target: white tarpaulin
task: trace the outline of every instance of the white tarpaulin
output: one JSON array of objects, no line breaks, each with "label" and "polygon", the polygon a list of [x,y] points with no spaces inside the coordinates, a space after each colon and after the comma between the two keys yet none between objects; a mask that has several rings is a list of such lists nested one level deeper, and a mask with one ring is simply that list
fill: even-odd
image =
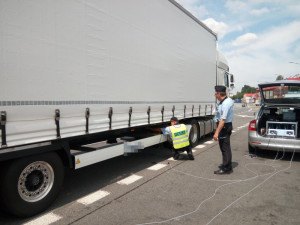
[{"label": "white tarpaulin", "polygon": [[129,108],[132,107],[131,126],[148,124],[147,108],[151,106],[150,123],[162,122],[161,107],[165,107],[164,116],[166,122],[172,115],[172,109],[175,105],[175,117],[184,118],[184,106],[186,106],[186,117],[191,117],[194,105],[194,115],[198,113],[201,106],[201,115],[214,113],[213,107],[215,100],[213,87],[216,83],[216,36],[168,0],[134,0],[118,1],[114,0],[58,1],[32,1],[0,0],[0,111],[5,111],[7,115],[6,131],[8,146],[18,145],[56,139],[55,109],[60,109],[60,132],[62,138],[85,134],[85,109],[90,108],[89,134],[109,130],[109,108],[113,107],[112,129],[128,127]]}]

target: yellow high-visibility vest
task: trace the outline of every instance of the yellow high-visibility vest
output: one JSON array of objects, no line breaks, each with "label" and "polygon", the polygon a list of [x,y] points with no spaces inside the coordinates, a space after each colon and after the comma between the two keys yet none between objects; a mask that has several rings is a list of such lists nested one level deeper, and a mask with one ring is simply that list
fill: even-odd
[{"label": "yellow high-visibility vest", "polygon": [[169,128],[172,134],[172,138],[173,144],[174,149],[179,149],[190,145],[189,140],[187,129],[185,125],[184,124],[180,124],[180,127],[170,126]]}]

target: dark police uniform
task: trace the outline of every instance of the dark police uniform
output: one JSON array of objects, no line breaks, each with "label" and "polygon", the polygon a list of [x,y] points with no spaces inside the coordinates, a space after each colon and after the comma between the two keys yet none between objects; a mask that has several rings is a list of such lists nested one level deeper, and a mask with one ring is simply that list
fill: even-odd
[{"label": "dark police uniform", "polygon": [[232,169],[232,155],[230,143],[230,138],[232,131],[232,123],[234,112],[234,104],[231,98],[225,97],[218,105],[215,118],[218,126],[221,119],[227,120],[226,121],[224,125],[224,126],[220,132],[218,138],[220,149],[222,153],[222,158],[223,160],[222,165],[220,169],[222,169],[225,171],[231,171]]}]

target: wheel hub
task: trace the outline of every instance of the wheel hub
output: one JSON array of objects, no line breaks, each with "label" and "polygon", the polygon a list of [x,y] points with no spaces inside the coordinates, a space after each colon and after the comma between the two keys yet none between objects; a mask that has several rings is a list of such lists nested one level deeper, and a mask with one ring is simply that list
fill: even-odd
[{"label": "wheel hub", "polygon": [[46,196],[48,194],[52,187],[54,182],[54,172],[51,166],[46,162],[41,161],[37,161],[30,164],[23,170],[19,177],[18,184],[18,191],[22,199],[28,202],[35,202],[40,200]]},{"label": "wheel hub", "polygon": [[42,185],[44,178],[44,177],[40,170],[39,172],[38,170],[36,171],[34,171],[28,175],[28,177],[25,183],[25,184],[27,188],[27,189],[31,189],[33,191],[37,189]]}]

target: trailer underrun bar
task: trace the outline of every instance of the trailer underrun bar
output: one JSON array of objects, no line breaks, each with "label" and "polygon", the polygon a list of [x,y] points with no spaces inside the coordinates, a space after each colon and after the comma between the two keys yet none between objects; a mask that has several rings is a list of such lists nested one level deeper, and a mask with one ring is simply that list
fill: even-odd
[{"label": "trailer underrun bar", "polygon": [[[157,135],[137,140],[131,141],[125,141],[121,143],[114,144],[109,146],[101,147],[93,151],[87,152],[78,152],[73,154],[75,164],[74,168],[77,169],[90,165],[106,160],[112,158],[123,155],[126,155],[130,153],[137,153],[139,149],[143,149],[167,141],[167,135],[160,134],[162,135]],[[186,125],[188,132],[190,131],[192,125]],[[129,140],[131,139],[126,139]]]}]

